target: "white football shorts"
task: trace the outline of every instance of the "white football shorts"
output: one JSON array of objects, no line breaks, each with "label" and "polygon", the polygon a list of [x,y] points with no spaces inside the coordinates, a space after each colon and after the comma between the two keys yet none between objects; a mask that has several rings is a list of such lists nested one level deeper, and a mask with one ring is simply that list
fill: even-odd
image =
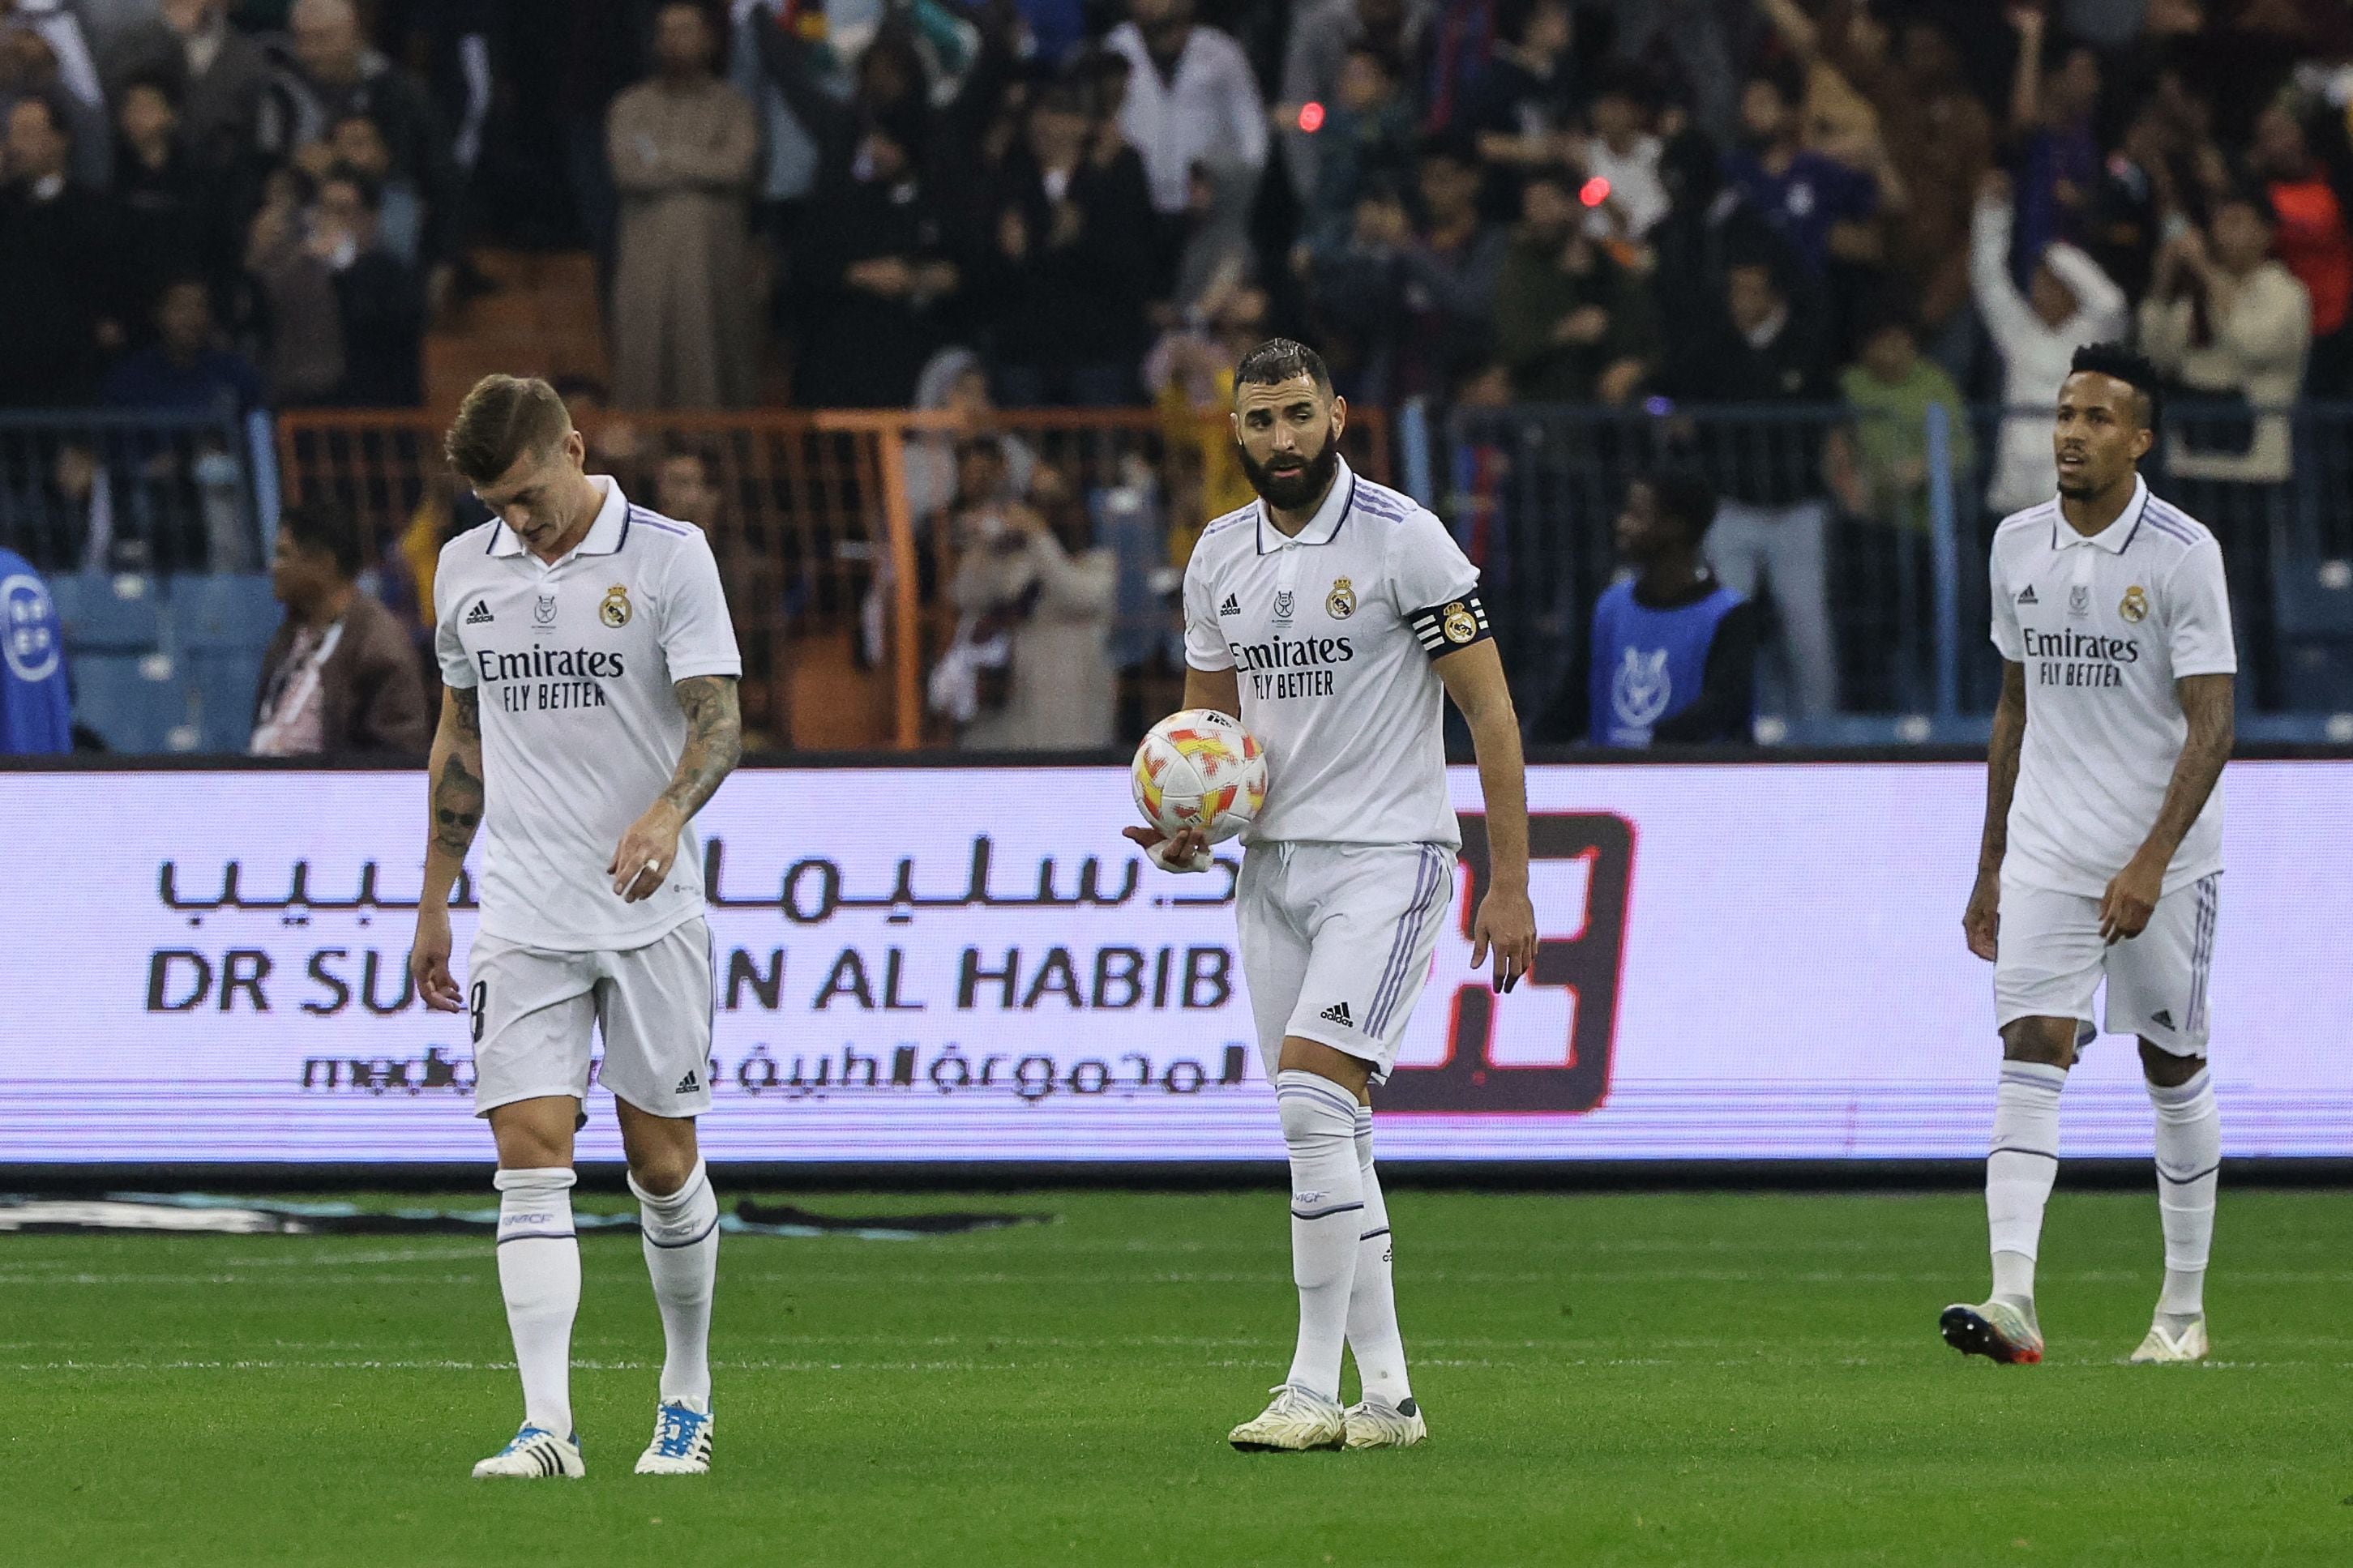
[{"label": "white football shorts", "polygon": [[712,942],[705,921],[699,915],[644,946],[621,951],[570,952],[533,948],[480,934],[471,945],[465,977],[465,995],[474,1043],[476,1115],[510,1102],[546,1096],[586,1097],[589,1087],[592,1026],[602,1037],[605,1056],[599,1079],[618,1100],[658,1116],[689,1118],[709,1110],[713,985]]},{"label": "white football shorts", "polygon": [[2107,945],[2100,936],[2099,899],[2002,881],[1995,971],[1998,1026],[2026,1016],[2073,1017],[2090,1029],[2094,993],[2105,978],[2105,1032],[2139,1036],[2171,1055],[2203,1058],[2209,1038],[2208,990],[2217,925],[2220,872],[2161,896],[2147,925],[2138,936]]},{"label": "white football shorts", "polygon": [[1244,973],[1267,1075],[1273,1077],[1285,1036],[1309,1038],[1372,1064],[1375,1083],[1386,1079],[1418,997],[1427,983],[1439,934],[1453,903],[1457,850],[1435,844],[1376,845],[1279,842],[1250,847],[1244,857],[1237,889],[1237,918]]}]

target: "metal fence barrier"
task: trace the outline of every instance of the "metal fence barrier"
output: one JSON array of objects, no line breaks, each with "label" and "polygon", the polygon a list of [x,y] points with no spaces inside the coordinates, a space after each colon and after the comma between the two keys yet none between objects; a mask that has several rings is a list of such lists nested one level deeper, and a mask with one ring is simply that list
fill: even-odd
[{"label": "metal fence barrier", "polygon": [[185,414],[95,409],[91,410],[0,412],[0,538],[46,573],[94,572],[173,573],[254,571],[263,565],[266,547],[248,426],[233,414]]}]

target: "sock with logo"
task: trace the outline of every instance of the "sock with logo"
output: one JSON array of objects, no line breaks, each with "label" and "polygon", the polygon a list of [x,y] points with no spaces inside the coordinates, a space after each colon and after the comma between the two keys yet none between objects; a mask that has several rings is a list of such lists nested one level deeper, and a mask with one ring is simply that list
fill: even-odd
[{"label": "sock with logo", "polygon": [[1298,1340],[1287,1382],[1336,1401],[1342,1356],[1350,1314],[1351,1289],[1364,1228],[1363,1184],[1355,1140],[1357,1102],[1345,1089],[1314,1073],[1288,1068],[1276,1074],[1277,1100],[1292,1173],[1292,1247],[1301,1312]]},{"label": "sock with logo", "polygon": [[569,1194],[576,1178],[569,1167],[500,1169],[492,1181],[501,1196],[497,1255],[500,1279],[524,1394],[525,1421],[559,1437],[570,1438],[575,1431],[569,1396],[570,1338],[581,1291],[580,1260]]},{"label": "sock with logo", "polygon": [[1392,1279],[1392,1240],[1385,1200],[1374,1164],[1371,1109],[1360,1105],[1356,1114],[1355,1143],[1364,1206],[1347,1318],[1347,1340],[1356,1363],[1365,1398],[1397,1406],[1410,1398],[1405,1354],[1396,1312]]},{"label": "sock with logo", "polygon": [[649,1194],[631,1174],[628,1186],[639,1201],[642,1246],[664,1330],[666,1352],[659,1389],[662,1401],[691,1400],[708,1411],[711,1387],[708,1344],[719,1237],[719,1209],[704,1164],[700,1159],[687,1181],[676,1193],[662,1197]]},{"label": "sock with logo", "polygon": [[2156,1165],[2165,1249],[2165,1278],[2157,1312],[2175,1332],[2203,1312],[2202,1288],[2210,1254],[2215,1211],[2221,1147],[2219,1116],[2209,1071],[2202,1068],[2189,1079],[2178,1087],[2147,1086],[2156,1114]]},{"label": "sock with logo", "polygon": [[1991,1149],[1988,1161],[1986,1192],[1993,1275],[1992,1295],[2020,1307],[2032,1324],[2035,1263],[2045,1207],[2055,1180],[2059,1142],[2059,1107],[2067,1069],[2045,1064],[2006,1060],[2001,1065]]}]

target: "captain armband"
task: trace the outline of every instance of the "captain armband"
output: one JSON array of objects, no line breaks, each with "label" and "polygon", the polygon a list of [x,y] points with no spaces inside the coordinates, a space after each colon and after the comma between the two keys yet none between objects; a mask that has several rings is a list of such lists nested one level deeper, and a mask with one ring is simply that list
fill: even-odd
[{"label": "captain armband", "polygon": [[1439,605],[1411,612],[1405,618],[1426,654],[1435,659],[1491,637],[1490,625],[1480,599],[1474,593]]}]

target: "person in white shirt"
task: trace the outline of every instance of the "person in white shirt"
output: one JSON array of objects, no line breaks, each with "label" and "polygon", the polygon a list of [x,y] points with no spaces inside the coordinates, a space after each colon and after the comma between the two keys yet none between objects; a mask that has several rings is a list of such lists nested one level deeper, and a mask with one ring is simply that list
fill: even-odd
[{"label": "person in white shirt", "polygon": [[2136,465],[2153,447],[2160,383],[2149,361],[2117,344],[2080,349],[2059,393],[2053,438],[2058,495],[2007,519],[1995,534],[1990,568],[1992,637],[2005,662],[1989,751],[1988,803],[1977,880],[1963,920],[1969,950],[1992,963],[2003,1054],[1986,1184],[1994,1285],[1988,1301],[1947,1307],[1939,1328],[1955,1349],[2007,1363],[2041,1361],[2043,1344],[2032,1295],[2040,1231],[2058,1159],[2060,1092],[2081,1048],[2097,1036],[2091,1002],[2104,979],[2105,1030],[2135,1036],[2152,1104],[2166,1272],[2151,1330],[2130,1359],[2140,1363],[2198,1361],[2209,1351],[2201,1293],[2213,1226],[2220,1133],[2207,1058],[2208,995],[2222,861],[2221,774],[2232,745],[2235,650],[2221,547],[2204,526],[2150,493]]},{"label": "person in white shirt", "polygon": [[1136,148],[1145,170],[1155,210],[1166,216],[1187,210],[1191,173],[1197,163],[1219,165],[1253,187],[1268,158],[1270,130],[1262,97],[1246,55],[1234,37],[1194,21],[1194,0],[1130,0],[1131,20],[1112,30],[1104,47],[1129,61],[1129,79],[1119,113],[1121,133]]},{"label": "person in white shirt", "polygon": [[[1370,1087],[1386,1079],[1452,901],[1460,828],[1449,801],[1440,725],[1444,695],[1464,712],[1477,752],[1493,871],[1472,923],[1474,966],[1493,948],[1495,989],[1507,991],[1535,963],[1537,938],[1527,888],[1527,822],[1519,723],[1476,591],[1477,574],[1437,518],[1404,495],[1357,476],[1338,454],[1347,410],[1314,350],[1280,337],[1251,350],[1236,369],[1233,421],[1242,468],[1261,500],[1210,523],[1194,548],[1185,576],[1186,706],[1239,717],[1266,751],[1267,801],[1248,832],[1236,889],[1242,963],[1267,1074],[1273,1083],[1292,1173],[1292,1242],[1301,1321],[1293,1365],[1264,1412],[1229,1436],[1247,1451],[1409,1446],[1426,1436],[1426,1420],[1411,1395],[1391,1288],[1389,1222],[1372,1159]],[[1126,831],[1165,870],[1202,871],[1213,862],[1199,832]],[[1354,1352],[1364,1392],[1345,1412],[1338,1401],[1343,1343]]]},{"label": "person in white shirt", "polygon": [[[589,1086],[591,1028],[605,1044],[601,1083],[613,1092],[666,1343],[654,1439],[637,1463],[638,1473],[705,1473],[712,1426],[708,1335],[717,1245],[718,1205],[697,1147],[694,1117],[708,1109],[712,977],[700,857],[689,823],[740,758],[739,657],[715,561],[702,530],[630,504],[615,480],[584,473],[585,444],[546,382],[491,375],[469,393],[445,441],[449,464],[494,516],[443,549],[434,582],[437,649],[446,690],[429,766],[432,815],[410,971],[428,1008],[470,1015],[477,1113],[489,1119],[499,1159],[499,1272],[524,1393],[525,1420],[512,1442],[473,1469],[478,1479],[583,1475],[568,1388],[570,1331],[580,1295],[580,1262],[571,1209],[574,1141]],[[448,900],[480,823],[489,836],[478,881],[480,919],[462,988],[452,973]]]},{"label": "person in white shirt", "polygon": [[2046,247],[2023,295],[2012,281],[2009,265],[2013,217],[2011,189],[2008,177],[1997,170],[1981,183],[1971,228],[1970,274],[1973,298],[2004,363],[2003,402],[2011,412],[2002,423],[1995,470],[1986,497],[1989,509],[2006,513],[2034,506],[2051,495],[2055,478],[2050,444],[2042,415],[2020,411],[2048,408],[2068,374],[2073,352],[2082,345],[2123,337],[2128,324],[2128,304],[2123,290],[2084,252],[2063,242]]},{"label": "person in white shirt", "polygon": [[1672,204],[1659,171],[1664,143],[1646,127],[1647,117],[1637,82],[1630,73],[1623,71],[1606,77],[1594,93],[1589,110],[1591,133],[1583,139],[1577,159],[1588,179],[1602,180],[1607,191],[1588,213],[1586,233],[1599,240],[1641,241],[1666,215]]}]

